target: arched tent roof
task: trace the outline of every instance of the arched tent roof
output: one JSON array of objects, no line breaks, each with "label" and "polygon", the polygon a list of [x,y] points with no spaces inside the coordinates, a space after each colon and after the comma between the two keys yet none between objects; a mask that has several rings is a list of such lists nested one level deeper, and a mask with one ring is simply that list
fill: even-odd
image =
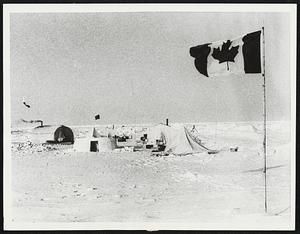
[{"label": "arched tent roof", "polygon": [[62,125],[55,130],[54,135],[54,141],[57,142],[61,143],[64,142],[69,142],[74,143],[74,135],[72,129],[66,126]]}]

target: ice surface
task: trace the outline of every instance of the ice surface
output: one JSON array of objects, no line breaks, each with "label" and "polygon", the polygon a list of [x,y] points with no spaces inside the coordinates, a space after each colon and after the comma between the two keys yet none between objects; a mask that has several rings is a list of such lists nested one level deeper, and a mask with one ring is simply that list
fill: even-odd
[{"label": "ice surface", "polygon": [[[47,140],[53,139],[53,133],[57,126],[40,129],[12,129],[12,218],[14,222],[149,222],[226,222],[234,218],[255,220],[259,217],[276,218],[276,222],[289,222],[291,217],[290,197],[291,189],[291,168],[290,133],[289,122],[268,122],[267,129],[267,164],[268,168],[267,177],[268,215],[264,214],[264,175],[262,171],[264,163],[262,143],[263,137],[263,125],[259,122],[243,123],[196,123],[194,134],[201,139],[204,145],[218,149],[233,147],[239,147],[238,152],[222,151],[218,154],[210,155],[206,153],[179,157],[172,155],[161,157],[155,157],[146,152],[78,153],[69,151],[70,147],[42,147],[41,143]],[[72,126],[76,138],[89,136],[93,126]],[[144,126],[115,126],[116,131],[143,133]],[[110,130],[112,126],[97,126],[97,130],[104,132]],[[185,124],[191,130],[194,124]]]}]

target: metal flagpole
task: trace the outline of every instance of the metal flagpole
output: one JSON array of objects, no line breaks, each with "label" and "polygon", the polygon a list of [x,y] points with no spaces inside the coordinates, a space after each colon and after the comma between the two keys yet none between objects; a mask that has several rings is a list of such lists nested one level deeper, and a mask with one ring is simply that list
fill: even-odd
[{"label": "metal flagpole", "polygon": [[267,134],[266,127],[266,86],[265,67],[265,44],[264,25],[262,28],[263,47],[263,70],[262,74],[263,78],[263,106],[264,124],[264,138],[263,142],[264,154],[264,167],[263,171],[264,175],[264,184],[265,190],[264,188],[265,205],[264,203],[265,208],[265,212],[267,212],[267,158],[266,135]]},{"label": "metal flagpole", "polygon": [[216,148],[216,144],[217,130],[218,122],[217,117],[217,113],[218,101],[218,97],[217,95],[218,91],[217,82],[215,78],[215,84],[214,82],[215,86],[215,119],[216,117],[215,122],[215,129],[214,144]]}]

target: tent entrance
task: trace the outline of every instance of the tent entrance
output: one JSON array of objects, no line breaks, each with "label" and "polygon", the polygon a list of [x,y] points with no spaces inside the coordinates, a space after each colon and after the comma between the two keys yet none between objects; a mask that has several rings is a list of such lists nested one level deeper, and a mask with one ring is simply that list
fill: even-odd
[{"label": "tent entrance", "polygon": [[90,151],[93,152],[97,152],[98,150],[98,141],[91,141],[90,144]]}]

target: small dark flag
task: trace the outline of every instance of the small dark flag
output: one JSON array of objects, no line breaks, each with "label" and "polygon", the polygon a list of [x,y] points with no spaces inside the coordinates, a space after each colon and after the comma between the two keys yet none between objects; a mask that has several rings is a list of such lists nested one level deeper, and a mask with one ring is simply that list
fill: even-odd
[{"label": "small dark flag", "polygon": [[25,102],[25,98],[23,97],[22,103],[28,108],[30,108],[30,105]]},{"label": "small dark flag", "polygon": [[260,44],[261,36],[261,31],[256,31],[232,40],[227,40],[216,42],[208,43],[190,48],[190,55],[196,59],[194,61],[196,69],[202,74],[208,77],[213,77],[223,75],[232,74],[261,73],[261,42]]},{"label": "small dark flag", "polygon": [[22,103],[28,108],[30,108],[30,105],[26,104],[25,102]]},{"label": "small dark flag", "polygon": [[95,116],[95,120],[96,120],[100,119],[100,115],[99,114]]}]

